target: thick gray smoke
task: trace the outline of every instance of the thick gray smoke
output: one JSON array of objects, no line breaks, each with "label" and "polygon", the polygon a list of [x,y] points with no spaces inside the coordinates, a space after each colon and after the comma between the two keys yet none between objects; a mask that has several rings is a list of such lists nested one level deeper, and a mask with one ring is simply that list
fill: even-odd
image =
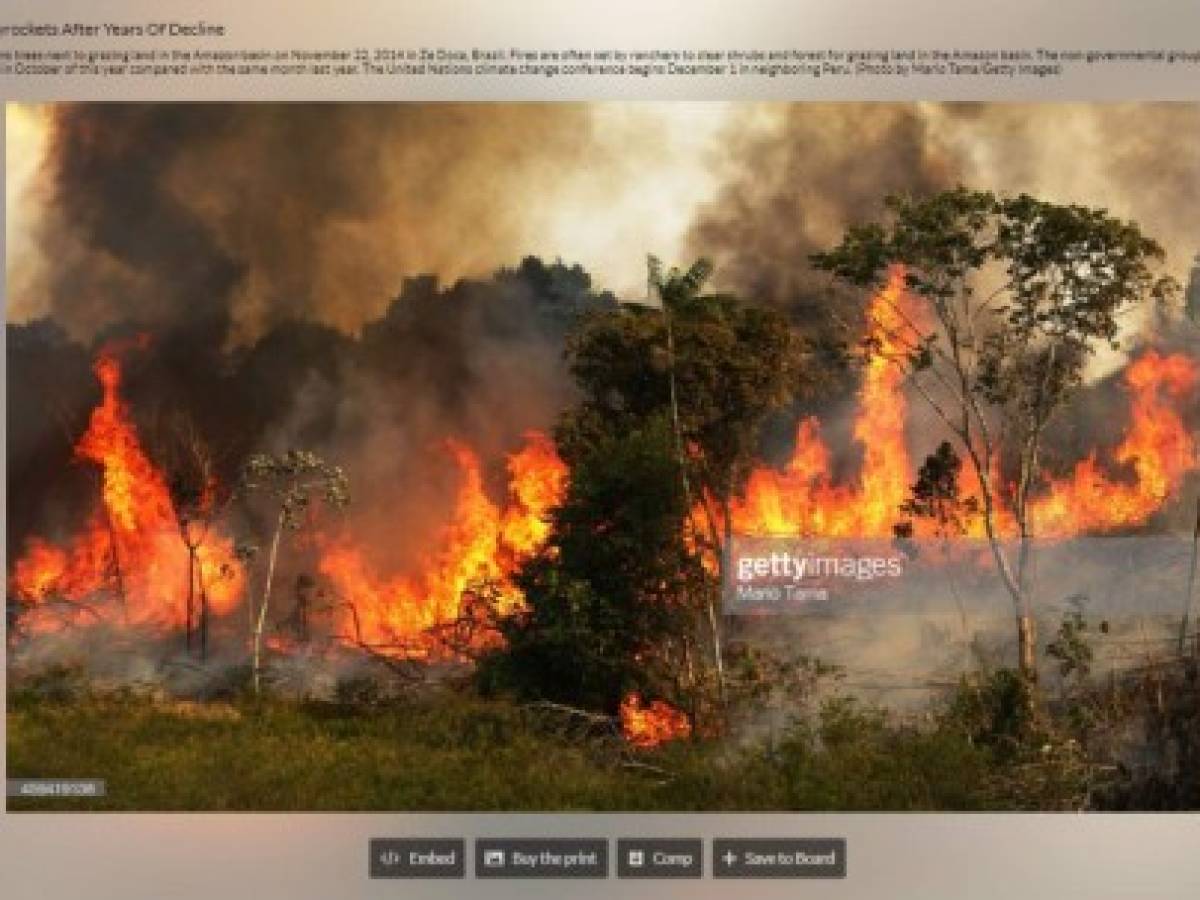
[{"label": "thick gray smoke", "polygon": [[[37,280],[12,297],[15,308],[45,311],[83,337],[124,318],[159,327],[187,320],[227,329],[229,339],[244,344],[282,321],[299,317],[353,330],[380,313],[407,273],[485,274],[502,261],[515,261],[528,251],[521,196],[552,196],[568,164],[594,143],[588,113],[583,107],[422,105],[105,105],[55,106],[49,128],[49,198],[39,219],[35,244],[48,262]],[[603,160],[592,154],[596,179],[607,178]]]},{"label": "thick gray smoke", "polygon": [[1055,104],[776,104],[744,108],[732,117],[724,142],[718,193],[698,213],[688,236],[693,253],[711,255],[725,284],[751,298],[815,313],[827,297],[828,279],[811,271],[807,256],[837,242],[847,225],[879,217],[887,193],[922,193],[961,184],[1011,195],[1026,192],[1053,201],[1103,207],[1118,216],[1135,220],[1166,249],[1168,270],[1183,281],[1200,242],[1200,106],[1193,104],[1074,105]]}]

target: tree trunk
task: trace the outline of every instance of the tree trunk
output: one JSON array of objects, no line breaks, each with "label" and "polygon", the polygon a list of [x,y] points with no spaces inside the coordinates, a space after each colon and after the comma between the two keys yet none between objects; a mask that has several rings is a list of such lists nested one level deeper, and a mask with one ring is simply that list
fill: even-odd
[{"label": "tree trunk", "polygon": [[258,612],[253,635],[253,660],[252,665],[254,690],[256,695],[261,694],[261,679],[262,639],[266,621],[277,555],[284,523],[284,511],[281,510],[273,536],[268,560],[268,564],[261,605]]},{"label": "tree trunk", "polygon": [[203,574],[200,578],[200,663],[209,658],[209,592],[204,587],[204,578]]},{"label": "tree trunk", "polygon": [[[1190,616],[1195,594],[1195,588],[1197,576],[1197,566],[1200,561],[1200,496],[1196,504],[1196,517],[1193,534],[1191,552],[1189,573],[1179,634],[1179,652],[1181,656],[1186,655],[1188,650],[1187,641],[1190,624]],[[1200,635],[1192,648],[1193,655],[1200,649]]]},{"label": "tree trunk", "polygon": [[[690,518],[693,508],[693,502],[681,425],[675,373],[675,345],[670,311],[665,296],[662,301],[667,344],[669,401],[675,449],[687,513]],[[719,617],[716,608],[717,598],[709,591],[706,604],[708,622],[711,634],[719,700],[723,705],[725,698],[725,684],[722,642]],[[719,590],[723,588],[726,569],[726,546],[718,546],[718,567],[720,578]]]},{"label": "tree trunk", "polygon": [[1017,580],[1018,587],[1017,610],[1018,651],[1020,674],[1031,685],[1037,682],[1037,658],[1036,623],[1032,613],[1030,598],[1032,589],[1031,580],[1032,562],[1031,558],[1030,537],[1023,533],[1020,540]]},{"label": "tree trunk", "polygon": [[119,553],[116,529],[111,517],[106,512],[106,521],[108,526],[113,569],[117,587],[118,597],[122,612],[122,620],[128,625],[128,610],[124,577]]},{"label": "tree trunk", "polygon": [[192,544],[184,540],[188,553],[188,586],[186,598],[185,619],[185,643],[186,651],[189,656],[192,654],[194,610],[194,596],[196,576],[196,551]]},{"label": "tree trunk", "polygon": [[995,502],[990,483],[990,476],[972,453],[980,486],[980,491],[984,509],[984,525],[990,548],[1002,581],[1012,600],[1016,617],[1018,644],[1018,663],[1021,674],[1031,683],[1036,679],[1036,629],[1022,581],[1025,564],[1024,556],[1028,545],[1025,536],[1021,540],[1021,556],[1018,572],[1014,574],[1003,547],[1000,535],[995,531]]},{"label": "tree trunk", "polygon": [[206,660],[207,656],[209,621],[209,607],[206,587],[204,581],[202,567],[197,573],[197,578],[199,590],[200,607],[199,620],[199,655],[202,662]]}]

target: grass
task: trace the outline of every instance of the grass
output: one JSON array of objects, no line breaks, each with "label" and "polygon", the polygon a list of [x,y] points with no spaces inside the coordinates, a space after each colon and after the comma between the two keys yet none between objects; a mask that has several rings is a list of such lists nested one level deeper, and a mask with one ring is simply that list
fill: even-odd
[{"label": "grass", "polygon": [[613,740],[574,736],[513,704],[449,690],[413,699],[365,705],[277,700],[188,703],[128,693],[61,695],[14,689],[10,691],[8,713],[8,776],[106,778],[108,795],[98,799],[9,799],[9,810],[517,811],[624,810],[942,810],[1064,807],[1073,788],[1052,780],[1033,795],[1007,788],[1011,765],[952,726],[916,729],[894,725],[881,713],[846,703],[831,704],[815,721],[793,727],[777,739],[732,748],[729,742],[681,742],[636,754]]}]

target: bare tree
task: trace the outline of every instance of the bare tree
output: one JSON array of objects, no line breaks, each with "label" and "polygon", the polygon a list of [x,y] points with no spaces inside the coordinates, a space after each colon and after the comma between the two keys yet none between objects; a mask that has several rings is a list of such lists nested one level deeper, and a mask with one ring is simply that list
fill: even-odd
[{"label": "bare tree", "polygon": [[[851,227],[838,247],[813,256],[813,264],[855,285],[877,289],[901,266],[908,291],[924,300],[919,316],[895,303],[889,315],[902,323],[867,350],[890,355],[961,447],[975,477],[984,528],[999,575],[1015,606],[1020,670],[1029,684],[1036,680],[1036,636],[1031,604],[1031,543],[1035,529],[1030,502],[1040,485],[1040,462],[1046,431],[1083,376],[1087,360],[1099,345],[1118,347],[1119,317],[1140,302],[1164,303],[1179,289],[1175,281],[1151,272],[1164,252],[1133,223],[1120,221],[1101,209],[1052,204],[1026,195],[1010,198],[959,188],[926,198],[890,197],[884,221]],[[1006,506],[1001,477],[1011,481],[1010,510],[1016,544],[1015,555],[1006,543],[1001,515]]]},{"label": "bare tree", "polygon": [[205,568],[202,562],[202,550],[211,535],[214,524],[232,497],[232,492],[224,486],[218,476],[218,457],[192,417],[177,410],[158,417],[149,430],[152,452],[165,473],[177,528],[188,555],[187,584],[185,596],[185,645],[189,654],[195,649],[202,660],[207,658],[210,618],[209,599]]},{"label": "bare tree", "polygon": [[342,469],[326,462],[313,452],[302,450],[289,450],[281,455],[255,454],[248,459],[243,470],[242,487],[247,494],[263,494],[270,497],[277,506],[268,555],[261,599],[257,609],[252,614],[252,664],[254,691],[261,693],[262,643],[281,540],[284,530],[296,531],[303,527],[306,513],[315,499],[337,509],[349,503],[348,481]]}]

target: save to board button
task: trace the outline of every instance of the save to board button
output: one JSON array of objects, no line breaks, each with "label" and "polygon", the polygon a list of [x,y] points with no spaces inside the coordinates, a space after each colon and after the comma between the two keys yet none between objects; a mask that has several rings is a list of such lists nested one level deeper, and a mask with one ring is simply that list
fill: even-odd
[{"label": "save to board button", "polygon": [[713,843],[713,877],[738,878],[841,878],[846,876],[846,840],[838,838],[737,838],[733,839],[715,839]]}]

